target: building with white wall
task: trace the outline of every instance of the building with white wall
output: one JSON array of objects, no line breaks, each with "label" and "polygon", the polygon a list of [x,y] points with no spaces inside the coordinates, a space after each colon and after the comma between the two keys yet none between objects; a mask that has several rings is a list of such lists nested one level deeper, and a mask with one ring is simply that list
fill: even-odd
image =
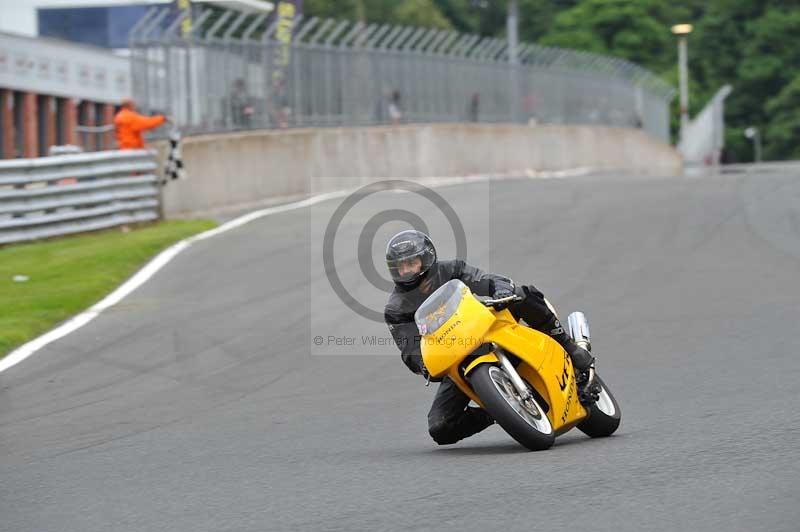
[{"label": "building with white wall", "polygon": [[[0,0],[0,31],[16,33],[29,36],[38,36],[38,13],[39,9],[89,8],[147,6],[172,3],[172,0]],[[202,2],[248,12],[260,12],[273,10],[273,2],[261,0],[211,0]],[[191,3],[202,3],[195,1]]]}]

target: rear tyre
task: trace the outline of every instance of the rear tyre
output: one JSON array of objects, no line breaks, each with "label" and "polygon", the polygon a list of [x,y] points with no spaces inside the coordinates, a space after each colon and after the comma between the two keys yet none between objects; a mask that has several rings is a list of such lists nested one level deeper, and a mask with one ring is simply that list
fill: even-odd
[{"label": "rear tyre", "polygon": [[547,449],[554,444],[555,435],[549,420],[543,408],[533,397],[525,401],[521,400],[509,377],[501,367],[489,364],[481,364],[469,376],[470,383],[487,411],[502,428],[518,442],[525,447],[534,451]]},{"label": "rear tyre", "polygon": [[588,408],[589,414],[587,419],[577,425],[577,428],[589,436],[595,438],[609,436],[615,432],[619,426],[621,421],[621,413],[620,408],[617,402],[606,385],[598,375],[595,375],[595,379],[601,388],[598,401],[593,404]]}]

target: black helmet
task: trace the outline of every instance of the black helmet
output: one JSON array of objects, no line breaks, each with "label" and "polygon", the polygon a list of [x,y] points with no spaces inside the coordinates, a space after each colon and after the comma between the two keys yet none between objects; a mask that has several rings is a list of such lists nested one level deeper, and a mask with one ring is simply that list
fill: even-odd
[{"label": "black helmet", "polygon": [[[430,238],[422,232],[414,230],[405,230],[392,237],[387,246],[386,255],[387,265],[393,280],[397,284],[405,286],[413,286],[419,282],[436,262],[437,258],[435,248]],[[399,271],[400,264],[417,257],[421,259],[421,268],[418,272],[401,275]]]}]

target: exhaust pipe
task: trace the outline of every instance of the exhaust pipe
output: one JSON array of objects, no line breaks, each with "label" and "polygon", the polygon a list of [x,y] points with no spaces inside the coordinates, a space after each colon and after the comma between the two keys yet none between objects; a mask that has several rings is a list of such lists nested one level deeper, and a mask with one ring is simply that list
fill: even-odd
[{"label": "exhaust pipe", "polygon": [[590,332],[588,322],[584,314],[579,311],[577,311],[570,314],[567,319],[569,334],[576,343],[588,351],[591,351],[591,345]]},{"label": "exhaust pipe", "polygon": [[[577,311],[572,313],[568,316],[568,326],[569,332],[573,339],[578,345],[591,352],[591,342],[588,321],[582,312]],[[595,377],[594,363],[589,368],[588,377],[584,388],[587,389],[593,384]]]}]

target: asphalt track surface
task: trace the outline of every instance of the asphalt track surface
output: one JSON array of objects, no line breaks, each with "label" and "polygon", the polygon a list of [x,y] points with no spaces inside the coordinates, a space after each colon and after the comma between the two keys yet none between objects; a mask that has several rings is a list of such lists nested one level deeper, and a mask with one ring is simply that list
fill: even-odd
[{"label": "asphalt track surface", "polygon": [[[584,177],[548,180],[524,179],[437,189],[468,224],[469,261],[539,286],[563,313],[582,308],[590,319],[599,370],[622,404],[623,423],[615,437],[593,441],[576,431],[560,437],[549,452],[526,453],[497,426],[451,447],[436,447],[426,432],[426,415],[433,393],[391,353],[342,355],[312,346],[312,336],[355,325],[373,334],[386,334],[378,323],[363,324],[329,289],[325,275],[315,262],[317,221],[329,218],[340,199],[265,218],[191,247],[125,300],[88,325],[0,375],[0,530],[13,532],[347,530],[466,530],[795,531],[800,529],[800,335],[800,181],[797,175],[764,174],[698,178]],[[355,213],[336,235],[344,247],[355,240],[369,213]],[[355,262],[344,259],[338,270],[346,284],[363,288]],[[373,197],[369,206],[378,210],[402,205],[409,193]],[[426,221],[447,255],[449,228],[432,214]]]}]

